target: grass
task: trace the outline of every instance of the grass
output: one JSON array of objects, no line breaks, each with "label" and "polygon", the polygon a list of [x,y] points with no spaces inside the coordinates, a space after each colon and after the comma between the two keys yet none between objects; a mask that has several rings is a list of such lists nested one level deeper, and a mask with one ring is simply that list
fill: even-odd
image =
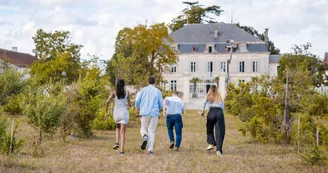
[{"label": "grass", "polygon": [[328,166],[314,167],[310,166],[304,163],[296,153],[295,149],[290,146],[284,146],[268,144],[261,144],[252,142],[251,138],[242,136],[237,130],[237,126],[240,122],[234,117],[226,115],[226,135],[223,148],[225,155],[221,158],[217,158],[214,152],[208,152],[204,150],[207,146],[206,141],[206,134],[205,127],[206,119],[201,117],[194,111],[187,111],[183,119],[184,123],[182,144],[180,153],[172,150],[168,149],[169,142],[165,123],[165,119],[161,117],[157,129],[155,145],[155,155],[149,157],[145,152],[140,150],[141,138],[139,134],[139,122],[130,122],[127,131],[127,136],[125,156],[120,157],[118,151],[110,149],[114,143],[115,135],[115,131],[96,131],[93,138],[85,140],[75,139],[70,139],[68,143],[63,143],[59,137],[55,137],[47,140],[44,144],[45,156],[41,158],[32,156],[33,150],[33,139],[36,134],[32,128],[23,121],[20,125],[21,132],[18,134],[26,141],[21,155],[11,157],[0,155],[0,172],[189,172],[264,172],[268,173],[273,172],[328,172]]}]

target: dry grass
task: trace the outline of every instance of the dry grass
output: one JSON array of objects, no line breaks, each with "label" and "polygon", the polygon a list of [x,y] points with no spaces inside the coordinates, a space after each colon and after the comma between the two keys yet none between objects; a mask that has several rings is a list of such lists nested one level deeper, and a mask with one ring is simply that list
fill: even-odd
[{"label": "dry grass", "polygon": [[238,120],[231,116],[226,116],[226,136],[224,144],[224,149],[225,155],[221,158],[217,158],[214,152],[209,153],[204,149],[207,147],[205,129],[205,119],[198,116],[195,111],[188,111],[184,117],[183,140],[180,153],[168,149],[168,137],[164,118],[160,119],[156,135],[155,151],[155,156],[149,156],[144,152],[139,149],[141,142],[141,138],[139,134],[139,124],[135,122],[130,123],[127,133],[126,152],[126,156],[120,157],[118,153],[110,148],[114,142],[115,136],[115,131],[97,131],[92,139],[84,140],[71,139],[68,143],[61,142],[60,138],[56,137],[45,142],[44,146],[45,150],[45,156],[41,158],[32,157],[33,150],[32,141],[35,134],[34,130],[25,123],[21,123],[22,132],[19,133],[26,141],[23,150],[23,154],[15,157],[0,156],[0,172],[267,172],[328,172],[328,167],[312,167],[304,164],[293,148],[274,145],[266,145],[253,143],[249,137],[243,137],[237,130]]}]

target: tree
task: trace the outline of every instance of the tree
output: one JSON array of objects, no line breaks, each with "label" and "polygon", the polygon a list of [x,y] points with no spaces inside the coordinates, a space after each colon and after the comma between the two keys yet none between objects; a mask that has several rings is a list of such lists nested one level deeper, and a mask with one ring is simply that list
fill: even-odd
[{"label": "tree", "polygon": [[30,86],[26,91],[23,103],[24,107],[23,112],[27,116],[28,120],[27,122],[38,132],[38,139],[37,143],[39,147],[40,151],[40,155],[43,155],[43,149],[42,145],[44,138],[44,134],[54,134],[61,122],[61,118],[65,111],[66,107],[63,101],[64,99],[53,94],[51,90],[54,88],[57,88],[57,86],[51,84],[49,85],[40,86],[38,87]]},{"label": "tree", "polygon": [[[265,33],[259,33],[257,30],[252,27],[247,26],[243,26],[238,23],[237,22],[236,26],[242,29],[250,34],[259,38],[260,40],[265,41]],[[276,48],[274,44],[275,43],[270,40],[268,40],[268,49],[271,54],[280,54],[280,49]]]},{"label": "tree", "polygon": [[1,55],[0,53],[0,70],[3,71],[2,73],[8,70],[9,68],[9,61],[6,54],[6,51],[3,52],[5,53]]},{"label": "tree", "polygon": [[326,68],[325,65],[321,63],[317,56],[309,52],[309,49],[313,46],[309,43],[304,44],[300,46],[296,45],[292,48],[293,52],[293,53],[286,54],[280,59],[279,63],[278,76],[281,80],[285,81],[286,79],[286,69],[294,70],[308,71],[309,73],[308,74],[310,79],[313,86],[317,86],[317,87],[321,86],[324,82],[324,78],[325,70],[327,70],[327,66]]},{"label": "tree", "polygon": [[215,83],[216,81],[217,87],[219,87],[219,83],[220,77],[218,76],[214,78]]},{"label": "tree", "polygon": [[193,98],[197,98],[196,89],[197,83],[201,81],[200,80],[199,78],[192,78],[190,82],[194,84],[194,89]]},{"label": "tree", "polygon": [[35,62],[32,66],[30,74],[37,76],[40,83],[45,83],[50,80],[55,81],[60,81],[63,77],[62,73],[65,72],[67,76],[67,82],[70,83],[77,80],[79,75],[78,71],[80,68],[80,50],[83,46],[71,43],[70,33],[67,31],[56,31],[53,33],[48,33],[39,28],[36,34],[33,38],[35,44],[35,48],[33,51],[39,60]]},{"label": "tree", "polygon": [[1,87],[0,94],[0,106],[3,106],[8,103],[8,99],[12,97],[16,97],[19,93],[21,93],[24,88],[26,84],[26,82],[23,78],[23,74],[16,72],[12,69],[10,69],[1,74],[0,75],[0,89]]},{"label": "tree", "polygon": [[[135,68],[138,64],[141,68],[137,67],[136,73],[132,74],[131,78],[135,80],[139,76],[149,77],[147,76],[152,75],[158,79],[157,82],[161,81],[162,76],[162,72],[167,65],[177,62],[177,55],[176,51],[172,49],[170,45],[173,41],[169,34],[168,29],[163,22],[159,24],[154,24],[150,26],[140,25],[133,28],[125,28],[121,30],[118,34],[116,38],[115,48],[115,52],[112,58],[108,63],[107,72],[111,77],[113,84],[117,76],[116,72],[117,68],[115,68],[113,63],[120,61],[119,59],[123,57],[128,58],[136,58],[128,62],[134,65]],[[131,84],[137,84],[139,81],[131,81]],[[124,71],[129,69],[123,69]]]},{"label": "tree", "polygon": [[189,6],[183,10],[181,15],[180,15],[173,19],[169,25],[170,30],[173,32],[181,28],[186,24],[191,24],[210,23],[217,23],[217,22],[214,18],[210,16],[210,14],[216,16],[216,17],[220,16],[223,11],[220,6],[213,5],[211,6],[205,7],[202,5],[200,5],[198,1],[194,2],[184,2],[182,3]]}]

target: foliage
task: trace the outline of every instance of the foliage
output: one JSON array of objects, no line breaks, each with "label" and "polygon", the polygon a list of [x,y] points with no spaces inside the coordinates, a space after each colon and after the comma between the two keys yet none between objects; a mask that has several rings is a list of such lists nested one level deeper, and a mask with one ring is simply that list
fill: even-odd
[{"label": "foliage", "polygon": [[182,3],[188,6],[188,7],[183,10],[181,15],[180,15],[173,19],[169,25],[170,30],[173,32],[181,28],[186,24],[191,24],[210,23],[217,23],[217,21],[212,17],[209,15],[213,15],[217,17],[220,16],[223,11],[220,6],[213,5],[211,6],[205,7],[202,5],[200,5],[198,1],[194,2],[184,2]]},{"label": "foliage", "polygon": [[13,115],[21,115],[22,113],[22,109],[19,103],[21,98],[20,95],[15,95],[17,96],[11,96],[6,99],[6,103],[3,107],[3,109],[6,114]]},{"label": "foliage", "polygon": [[[250,34],[259,38],[260,40],[265,41],[265,33],[259,33],[257,30],[252,27],[247,26],[243,26],[238,23],[237,22],[236,26],[242,29]],[[280,54],[280,49],[276,48],[274,44],[275,43],[270,40],[268,40],[268,49],[271,54]]]},{"label": "foliage", "polygon": [[196,94],[196,87],[198,82],[200,82],[200,78],[193,78],[189,81],[194,84],[194,92],[193,97],[197,97]]},{"label": "foliage", "polygon": [[281,80],[285,80],[286,73],[286,68],[293,70],[309,71],[308,75],[313,86],[317,86],[317,87],[321,86],[324,82],[323,76],[325,72],[327,69],[324,64],[321,63],[317,56],[309,52],[309,49],[312,47],[310,43],[307,43],[307,44],[299,46],[296,45],[292,48],[294,52],[289,54],[284,54],[286,55],[282,56],[279,62],[278,76]]},{"label": "foliage", "polygon": [[41,153],[43,153],[42,145],[44,134],[54,134],[61,122],[61,117],[64,113],[66,108],[62,98],[51,93],[51,88],[56,87],[54,84],[50,84],[43,86],[35,87],[31,88],[30,86],[26,91],[24,100],[22,104],[24,106],[23,111],[24,115],[26,115],[28,119],[28,123],[38,132],[38,143],[40,147]]},{"label": "foliage", "polygon": [[[31,74],[38,77],[39,82],[42,84],[50,81],[59,81],[63,78],[67,78],[67,82],[70,83],[76,80],[79,74],[78,71],[80,68],[80,50],[82,46],[71,43],[70,33],[67,31],[56,31],[52,33],[45,32],[40,28],[33,39],[35,44],[35,48],[33,51],[39,59],[32,66],[31,70]],[[65,71],[66,76],[62,75]]]},{"label": "foliage", "polygon": [[0,145],[1,153],[7,154],[8,155],[12,153],[15,154],[19,152],[22,147],[23,143],[23,140],[18,140],[16,137],[18,125],[18,123],[17,121],[14,125],[13,137],[12,144],[12,148],[10,148],[11,136],[11,134],[6,132],[9,124],[9,119],[4,116],[1,116],[0,119]]},{"label": "foliage", "polygon": [[104,120],[105,116],[105,111],[102,107],[101,110],[100,110],[98,115],[93,121],[92,128],[96,130],[111,130],[115,128],[115,124],[114,120],[112,116],[109,116],[107,120]]},{"label": "foliage", "polygon": [[16,72],[12,69],[5,71],[4,73],[0,75],[0,86],[1,90],[0,91],[0,106],[4,106],[9,101],[6,99],[10,99],[10,97],[13,97],[20,93],[24,88],[26,84],[26,81],[22,78],[23,76],[23,74]]},{"label": "foliage", "polygon": [[325,164],[325,162],[326,158],[322,152],[319,148],[318,146],[314,145],[311,150],[311,151],[304,154],[302,154],[303,159],[304,159],[309,163],[312,165],[320,165]]},{"label": "foliage", "polygon": [[170,91],[163,91],[162,94],[163,98],[170,97],[172,94],[172,92]]},{"label": "foliage", "polygon": [[107,78],[101,75],[101,71],[97,65],[87,61],[83,69],[81,69],[81,73],[85,75],[80,77],[78,81],[74,83],[68,88],[65,90],[64,94],[66,97],[66,103],[68,107],[67,114],[62,121],[62,135],[66,135],[72,132],[77,133],[78,136],[87,138],[92,135],[92,123],[99,113],[100,106],[102,106],[102,100],[105,100],[108,93],[106,88]]},{"label": "foliage", "polygon": [[[173,41],[168,32],[168,29],[163,22],[158,24],[154,24],[150,26],[141,25],[131,28],[125,28],[120,30],[116,38],[115,48],[115,52],[112,58],[108,63],[106,71],[110,75],[112,84],[115,84],[116,77],[120,77],[125,71],[129,72],[132,70],[133,73],[129,76],[123,75],[129,83],[133,85],[137,85],[147,77],[151,75],[155,76],[158,84],[162,78],[162,72],[167,65],[175,63],[177,60],[177,52],[171,48],[169,44],[173,42]],[[118,63],[124,63],[123,67],[118,68]],[[125,57],[128,60],[124,60]]]}]

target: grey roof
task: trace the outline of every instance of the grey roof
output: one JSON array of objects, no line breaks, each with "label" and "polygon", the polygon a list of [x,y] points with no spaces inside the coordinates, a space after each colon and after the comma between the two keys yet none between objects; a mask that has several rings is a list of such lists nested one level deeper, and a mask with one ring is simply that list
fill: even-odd
[{"label": "grey roof", "polygon": [[269,63],[279,63],[280,58],[281,60],[281,55],[270,55],[269,58]]},{"label": "grey roof", "polygon": [[247,44],[247,48],[248,52],[268,52],[268,49],[266,44]]},{"label": "grey roof", "polygon": [[[172,33],[171,36],[174,40],[174,42],[178,44],[183,43],[204,43],[204,44],[212,42],[215,43],[221,42],[225,42],[229,39],[240,42],[264,42],[258,38],[246,32],[242,29],[241,29],[234,24],[219,23],[215,23],[213,24],[189,24]],[[218,36],[214,38],[214,33],[217,28],[218,32]]]},{"label": "grey roof", "polygon": [[193,49],[194,46],[195,48],[195,52],[198,53],[203,53],[205,51],[206,45],[207,44],[180,44],[182,45],[178,45],[178,49],[180,53],[189,53],[194,52]]}]

